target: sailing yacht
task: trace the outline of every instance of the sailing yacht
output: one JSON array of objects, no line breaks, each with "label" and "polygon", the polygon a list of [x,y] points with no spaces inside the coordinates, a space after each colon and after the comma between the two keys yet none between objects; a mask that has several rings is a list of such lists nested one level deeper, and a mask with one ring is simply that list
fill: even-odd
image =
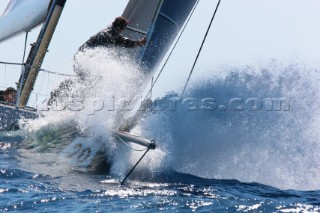
[{"label": "sailing yacht", "polygon": [[[58,23],[64,5],[67,0],[46,0],[35,3],[36,0],[11,0],[2,16],[0,18],[0,42],[9,39],[17,34],[31,29],[41,23],[43,23],[43,25],[36,42],[24,64],[17,89],[18,93],[15,104],[1,103],[0,108],[0,117],[1,121],[0,128],[2,130],[10,128],[16,124],[20,118],[35,119],[38,115],[37,111],[27,106],[30,95],[32,91],[52,36],[55,28]],[[148,76],[146,82],[150,81],[158,66],[166,54],[197,1],[195,0],[187,0],[183,1],[177,0],[129,0],[122,16],[129,20],[129,24],[123,35],[132,39],[147,37],[148,42],[145,47],[136,49],[128,53]],[[119,125],[115,128],[118,130],[129,130],[128,123],[134,112],[124,114],[119,113],[118,119],[120,119]],[[26,20],[22,23],[21,24],[21,20]]]},{"label": "sailing yacht", "polygon": [[[11,129],[17,126],[19,120],[23,118],[30,119],[37,119],[39,112],[35,109],[28,107],[29,98],[34,86],[45,55],[65,4],[67,0],[47,0],[41,1],[41,5],[35,10],[34,5],[37,5],[34,0],[11,0],[4,14],[0,18],[0,36],[0,42],[4,40],[8,39],[17,34],[29,30],[40,23],[44,23],[35,44],[31,49],[29,56],[23,64],[21,75],[17,88],[17,95],[15,103],[0,103],[0,130],[4,130]],[[125,36],[131,39],[138,39],[142,37],[147,37],[148,43],[142,48],[138,48],[125,53],[139,66],[141,70],[147,77],[142,87],[146,87],[147,83],[149,82],[177,36],[196,4],[198,0],[129,0],[122,16],[129,20],[129,24],[123,34]],[[150,149],[155,149],[155,142],[128,133],[136,124],[141,117],[141,112],[136,107],[131,111],[118,111],[114,124],[113,133],[116,139],[126,143],[134,143],[148,148],[146,152]],[[21,18],[10,18],[22,15],[27,20],[24,24],[20,24]],[[11,27],[8,23],[14,23],[19,27]],[[133,101],[135,105],[140,106],[140,104]],[[28,16],[32,14],[35,16]]]}]

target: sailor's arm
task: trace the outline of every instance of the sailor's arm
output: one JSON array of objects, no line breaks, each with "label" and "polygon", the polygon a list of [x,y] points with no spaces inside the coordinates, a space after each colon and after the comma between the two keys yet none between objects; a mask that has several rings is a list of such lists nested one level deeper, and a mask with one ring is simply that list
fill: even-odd
[{"label": "sailor's arm", "polygon": [[133,48],[139,46],[141,47],[142,46],[146,44],[147,40],[148,39],[144,38],[140,40],[135,41],[124,37],[123,36],[119,36],[118,42],[117,42],[120,46],[128,48]]}]

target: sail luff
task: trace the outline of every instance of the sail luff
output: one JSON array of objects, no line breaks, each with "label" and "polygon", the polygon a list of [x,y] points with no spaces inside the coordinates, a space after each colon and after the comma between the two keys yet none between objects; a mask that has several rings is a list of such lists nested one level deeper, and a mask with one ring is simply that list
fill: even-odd
[{"label": "sail luff", "polygon": [[160,10],[159,15],[155,23],[155,28],[144,53],[141,60],[141,64],[143,64],[146,71],[151,73],[155,71],[155,70],[170,47],[191,11],[195,4],[196,4],[197,0],[164,0]]},{"label": "sail luff", "polygon": [[155,11],[154,16],[152,19],[152,23],[154,23],[157,18],[161,8],[161,4],[162,5],[164,0],[160,0],[158,3],[158,5],[156,9],[156,13]]},{"label": "sail luff", "polygon": [[142,60],[142,58],[146,50],[146,47],[148,46],[150,38],[152,35],[154,31],[155,25],[155,23],[159,15],[160,11],[162,5],[164,0],[160,0],[158,3],[158,5],[154,14],[154,18],[153,16],[151,24],[147,33],[147,45],[143,47],[142,47],[138,53],[137,59],[137,63],[140,64],[141,64]]}]

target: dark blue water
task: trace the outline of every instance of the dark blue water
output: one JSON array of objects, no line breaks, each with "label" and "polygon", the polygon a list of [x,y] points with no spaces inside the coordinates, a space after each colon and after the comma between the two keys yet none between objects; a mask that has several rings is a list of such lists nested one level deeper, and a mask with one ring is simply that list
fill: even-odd
[{"label": "dark blue water", "polygon": [[[158,211],[167,212],[188,212],[192,211],[207,212],[301,212],[320,212],[320,191],[281,190],[273,187],[256,183],[242,183],[236,180],[227,180],[205,179],[168,170],[160,173],[146,174],[141,170],[136,171],[124,186],[120,186],[118,180],[101,174],[83,173],[70,170],[54,177],[37,173],[25,171],[20,165],[24,159],[18,156],[19,145],[15,142],[21,142],[18,137],[8,142],[9,138],[1,137],[0,164],[0,211],[53,212],[102,212],[125,211],[148,212]],[[30,168],[39,166],[35,161]],[[53,164],[50,169],[55,169]]]}]

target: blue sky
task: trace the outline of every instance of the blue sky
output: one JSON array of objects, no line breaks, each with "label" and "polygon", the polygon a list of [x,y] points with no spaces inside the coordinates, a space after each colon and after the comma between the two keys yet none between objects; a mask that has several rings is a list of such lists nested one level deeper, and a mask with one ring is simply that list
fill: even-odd
[{"label": "blue sky", "polygon": [[[318,64],[320,53],[320,12],[320,0],[222,0],[221,6],[209,35],[193,77],[195,79],[205,76],[211,76],[213,70],[218,70],[220,66],[228,65],[235,66],[241,66],[253,64],[268,60],[275,59],[282,62],[289,63],[298,60],[308,63]],[[121,15],[128,1],[124,0],[94,0],[89,2],[84,0],[68,0],[59,24],[50,46],[44,63],[43,68],[54,71],[72,74],[72,64],[73,56],[79,46],[85,42],[89,37],[111,23],[115,17]],[[199,5],[183,37],[159,82],[163,90],[169,90],[182,86],[175,83],[178,81],[183,82],[187,76],[216,5],[217,0],[200,0]],[[23,52],[24,34],[0,44],[0,61],[21,62]],[[19,69],[7,66],[4,72],[4,66],[0,64],[0,76],[5,74],[6,79],[0,78],[0,86],[11,86],[19,74]],[[51,90],[60,80],[50,81],[50,85],[42,89],[44,93]],[[28,43],[33,42],[36,38],[39,27],[30,34]],[[0,0],[0,9],[2,13],[8,0]],[[47,75],[39,76],[41,82],[47,82]]]}]

